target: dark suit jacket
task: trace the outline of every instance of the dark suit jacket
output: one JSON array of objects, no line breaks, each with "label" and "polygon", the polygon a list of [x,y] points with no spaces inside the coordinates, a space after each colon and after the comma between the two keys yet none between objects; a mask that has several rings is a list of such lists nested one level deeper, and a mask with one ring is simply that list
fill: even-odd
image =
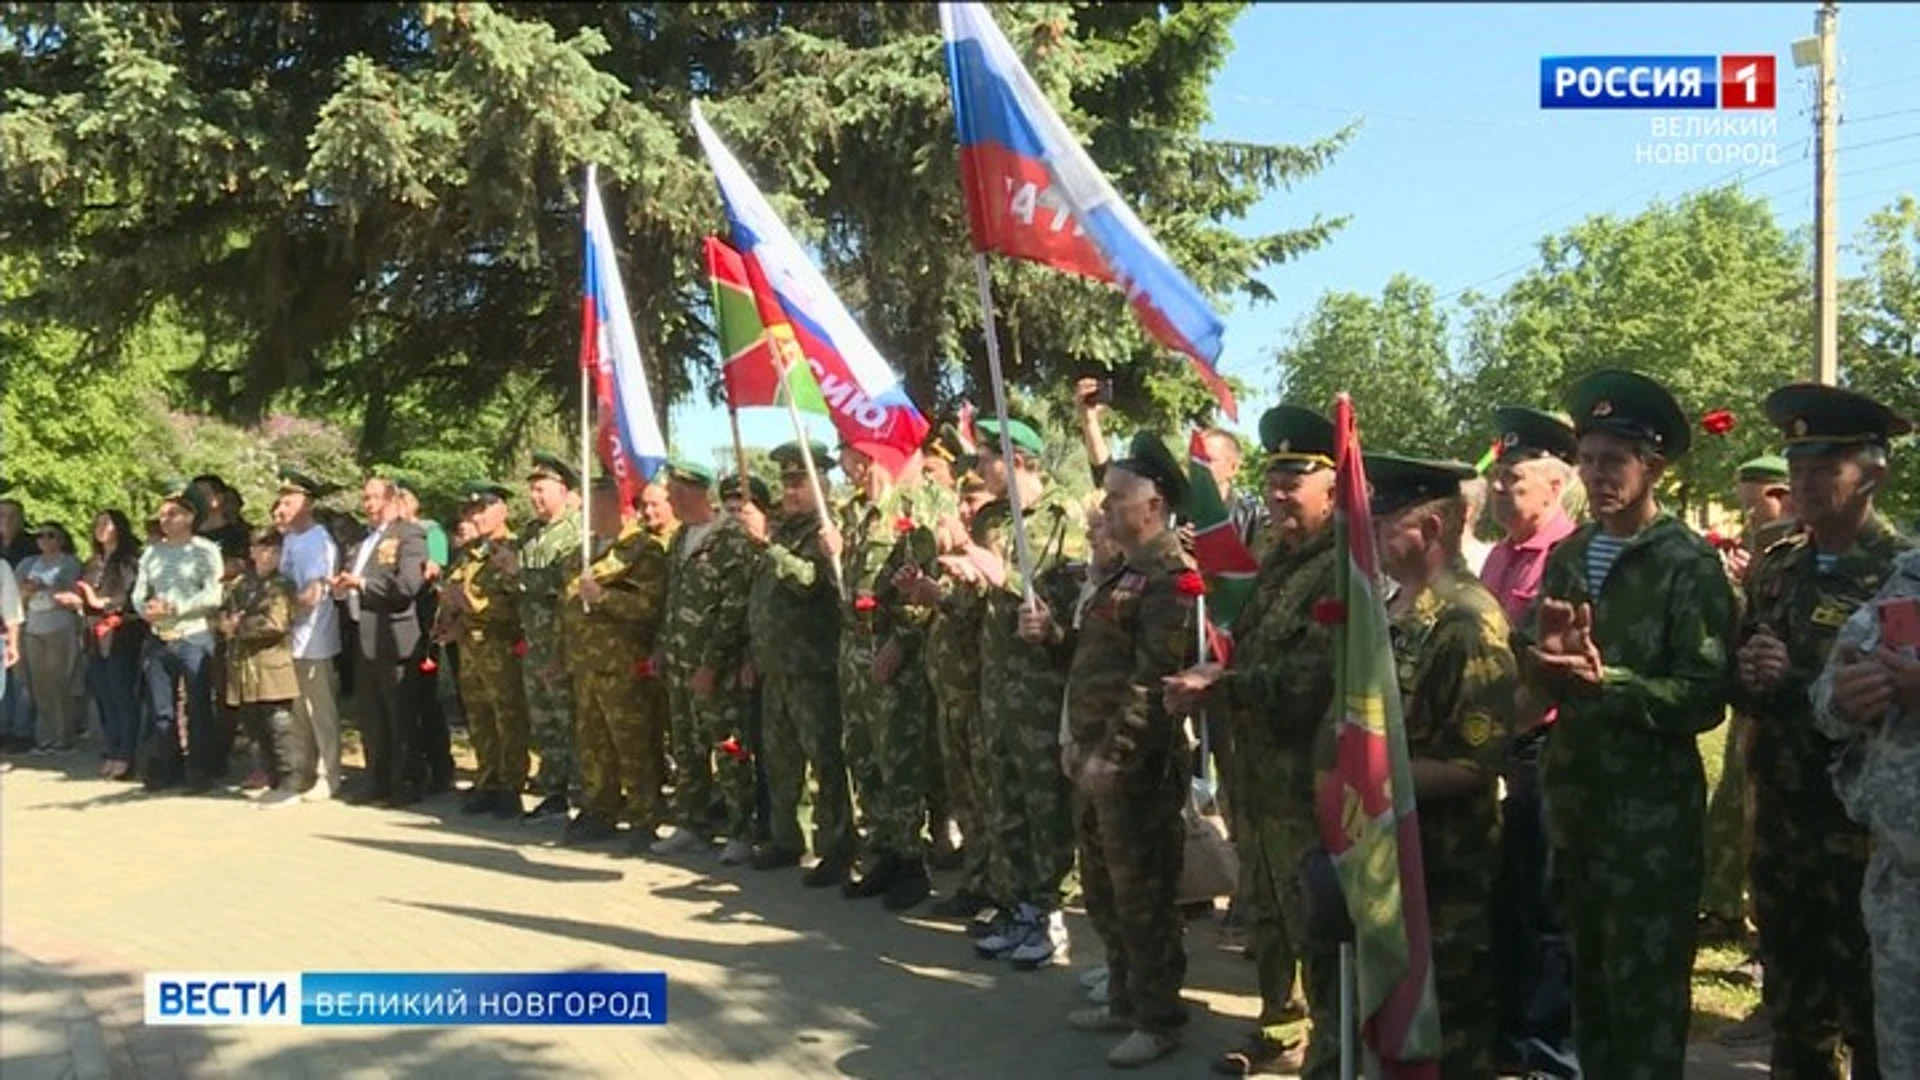
[{"label": "dark suit jacket", "polygon": [[419,611],[419,600],[426,587],[425,578],[426,551],[424,531],[414,523],[394,522],[380,539],[363,572],[358,629],[360,655],[369,660],[394,663],[418,661],[427,642]]}]

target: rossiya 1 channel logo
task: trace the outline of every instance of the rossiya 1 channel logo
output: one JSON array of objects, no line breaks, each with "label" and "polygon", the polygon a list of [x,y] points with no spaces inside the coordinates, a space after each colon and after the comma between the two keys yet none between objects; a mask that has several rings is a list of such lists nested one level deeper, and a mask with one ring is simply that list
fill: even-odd
[{"label": "rossiya 1 channel logo", "polygon": [[1764,53],[1672,56],[1545,56],[1540,61],[1540,108],[1547,109],[1773,110],[1776,105],[1776,57]]}]

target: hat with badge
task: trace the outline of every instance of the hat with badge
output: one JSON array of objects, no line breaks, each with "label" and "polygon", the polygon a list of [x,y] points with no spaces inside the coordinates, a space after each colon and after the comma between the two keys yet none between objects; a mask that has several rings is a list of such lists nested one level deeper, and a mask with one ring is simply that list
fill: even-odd
[{"label": "hat with badge", "polygon": [[320,499],[337,490],[335,486],[318,481],[300,471],[289,468],[283,468],[278,471],[278,494],[300,494],[312,499]]},{"label": "hat with badge", "polygon": [[1597,431],[1649,444],[1670,462],[1684,456],[1691,446],[1691,426],[1683,409],[1668,390],[1652,379],[1634,372],[1617,369],[1601,369],[1578,380],[1568,393],[1568,408],[1577,436]]},{"label": "hat with badge", "polygon": [[[772,450],[770,456],[783,475],[793,474],[806,475],[806,464],[801,443],[796,440],[781,445]],[[806,445],[806,450],[811,454],[816,472],[824,472],[834,467],[835,461],[832,452],[825,444],[810,440]]]},{"label": "hat with badge", "polygon": [[1892,439],[1911,433],[1915,424],[1876,400],[1851,390],[1819,383],[1796,383],[1774,390],[1764,402],[1767,418],[1785,433],[1786,458],[1842,452],[1867,445],[1888,446]]},{"label": "hat with badge", "polygon": [[1110,462],[1110,468],[1118,468],[1152,482],[1172,511],[1184,511],[1189,487],[1186,471],[1161,438],[1152,431],[1143,430],[1135,434],[1129,442],[1127,456]]},{"label": "hat with badge", "polygon": [[1302,407],[1284,404],[1268,409],[1259,421],[1259,434],[1268,469],[1297,473],[1307,473],[1335,467],[1335,435],[1332,423],[1322,415]]},{"label": "hat with badge", "polygon": [[1737,467],[1737,480],[1741,482],[1786,483],[1789,478],[1789,466],[1785,457],[1775,454],[1768,454],[1748,460]]},{"label": "hat with badge", "polygon": [[[751,475],[747,478],[748,499],[763,511],[769,510],[772,505],[771,491],[766,483],[759,478]],[[729,474],[720,480],[718,487],[720,497],[723,501],[740,497],[740,477],[736,474]]]},{"label": "hat with badge", "polygon": [[193,481],[181,479],[170,483],[156,506],[163,507],[170,503],[178,504],[192,515],[196,522],[206,514],[206,508],[202,498]]},{"label": "hat with badge", "polygon": [[578,488],[580,479],[577,471],[564,460],[551,453],[540,452],[532,455],[532,466],[526,478],[529,482],[544,479],[553,480],[562,484],[570,490]]},{"label": "hat with badge", "polygon": [[713,486],[714,476],[712,470],[696,462],[682,458],[668,460],[664,470],[666,477],[669,481],[695,486],[704,489],[709,489]]},{"label": "hat with badge", "polygon": [[1564,415],[1527,407],[1509,406],[1494,409],[1494,420],[1500,436],[1495,460],[1509,464],[1549,457],[1557,458],[1570,464],[1578,459],[1578,440],[1574,427]]},{"label": "hat with badge", "polygon": [[1432,460],[1383,453],[1364,455],[1364,466],[1370,487],[1370,510],[1378,518],[1397,513],[1404,509],[1436,500],[1460,497],[1462,483],[1473,479],[1479,474],[1473,466],[1461,462]]},{"label": "hat with badge", "polygon": [[[1006,428],[1008,438],[1015,450],[1037,456],[1044,453],[1045,443],[1037,430],[1025,421],[1016,417],[1009,417]],[[982,435],[981,449],[998,454],[1000,450],[1000,424],[996,418],[977,420],[976,426]]]},{"label": "hat with badge", "polygon": [[493,503],[508,503],[512,494],[509,488],[491,480],[477,479],[466,483],[462,488],[460,501],[463,507],[477,507],[489,505]]}]

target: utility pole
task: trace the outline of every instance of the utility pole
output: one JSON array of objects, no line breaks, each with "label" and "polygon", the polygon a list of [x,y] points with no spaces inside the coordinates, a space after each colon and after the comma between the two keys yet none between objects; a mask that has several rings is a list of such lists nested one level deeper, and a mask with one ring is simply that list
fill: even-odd
[{"label": "utility pole", "polygon": [[1838,363],[1837,200],[1836,134],[1838,119],[1837,55],[1836,30],[1838,7],[1837,0],[1824,0],[1816,19],[1819,52],[1816,187],[1816,289],[1815,300],[1817,335],[1816,381],[1830,385],[1836,384]]}]

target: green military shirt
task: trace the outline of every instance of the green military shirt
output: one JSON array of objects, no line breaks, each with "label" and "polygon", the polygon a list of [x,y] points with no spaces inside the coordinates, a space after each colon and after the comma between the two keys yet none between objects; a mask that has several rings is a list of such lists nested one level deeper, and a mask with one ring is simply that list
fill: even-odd
[{"label": "green military shirt", "polygon": [[570,572],[576,572],[581,555],[582,521],[579,509],[569,509],[551,523],[536,519],[523,528],[518,547],[519,569],[518,579],[522,595],[521,616],[530,629],[537,623],[549,624],[558,617],[558,604]]},{"label": "green military shirt", "polygon": [[839,604],[831,562],[819,545],[820,523],[816,514],[783,515],[774,522],[768,544],[756,566],[748,596],[748,622],[754,664],[760,672],[830,679],[836,678]]},{"label": "green military shirt", "polygon": [[639,524],[628,524],[612,541],[596,540],[595,557],[589,569],[603,591],[598,601],[588,607],[580,596],[581,573],[570,574],[561,605],[561,634],[568,643],[567,662],[574,671],[626,675],[653,652],[664,620],[669,577],[667,554]]},{"label": "green military shirt", "polygon": [[465,609],[457,614],[462,636],[476,642],[498,637],[507,637],[518,641],[522,633],[517,575],[503,572],[495,565],[493,556],[499,545],[512,543],[506,539],[479,538],[463,547],[447,574],[446,589],[460,589],[465,594]]},{"label": "green military shirt", "polygon": [[[1019,611],[1024,604],[1025,586],[1019,563],[1010,502],[1003,498],[983,506],[972,520],[973,543],[999,557],[1006,569],[1006,580],[1000,587],[982,586],[979,610],[981,633],[977,643],[982,669],[992,673],[993,686],[1009,686],[1037,679],[1043,685],[1027,689],[1058,699],[1058,680],[1063,677],[1073,652],[1070,638],[1052,655],[1023,641],[1018,634]],[[1071,500],[1055,489],[1047,490],[1031,505],[1022,505],[1030,554],[1034,562],[1034,596],[1046,605],[1062,628],[1070,626],[1072,612],[1078,597],[1080,571],[1086,561],[1088,548],[1083,519]]]},{"label": "green military shirt", "polygon": [[1196,643],[1196,607],[1190,584],[1182,585],[1193,566],[1172,530],[1157,536],[1099,583],[1089,600],[1075,641],[1067,682],[1067,726],[1072,743],[1089,758],[1100,757],[1118,766],[1123,776],[1143,776],[1146,769],[1163,769],[1182,782],[1187,774],[1186,747],[1177,718],[1166,712],[1161,681],[1185,668],[1193,659]]},{"label": "green military shirt", "polygon": [[849,588],[842,629],[883,641],[887,636],[901,637],[903,644],[918,638],[932,612],[911,610],[892,583],[892,576],[911,555],[925,555],[912,561],[930,565],[934,554],[931,530],[916,517],[917,505],[912,490],[895,488],[876,504],[859,493],[845,504],[839,526],[845,544],[841,564]]},{"label": "green military shirt", "polygon": [[1809,691],[1825,666],[1836,635],[1849,616],[1872,597],[1891,574],[1898,556],[1916,546],[1898,534],[1888,520],[1877,514],[1871,517],[1851,548],[1822,570],[1810,535],[1802,530],[1770,546],[1748,572],[1738,644],[1764,630],[1779,638],[1788,648],[1789,664],[1781,682],[1759,695],[1745,690],[1734,676],[1735,701],[1758,724],[1749,757],[1749,776],[1790,805],[1810,798],[1826,806],[1834,805],[1829,768],[1835,746],[1816,729]]},{"label": "green military shirt", "polygon": [[669,557],[671,564],[665,625],[660,642],[669,667],[685,675],[705,667],[724,679],[737,674],[747,655],[747,599],[760,551],[736,518],[721,513],[697,543],[684,523],[671,542]]}]

